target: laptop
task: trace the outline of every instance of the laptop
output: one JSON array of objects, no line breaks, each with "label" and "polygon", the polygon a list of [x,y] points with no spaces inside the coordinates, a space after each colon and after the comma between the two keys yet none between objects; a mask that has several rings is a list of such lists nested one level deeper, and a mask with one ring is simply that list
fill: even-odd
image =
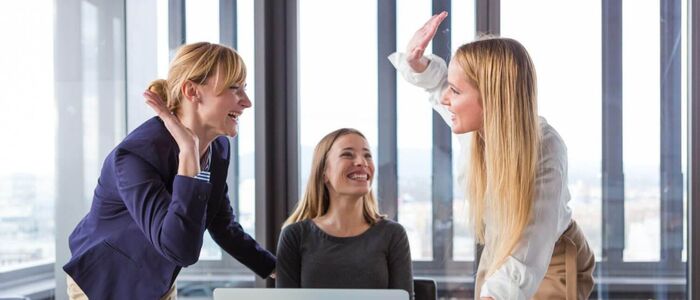
[{"label": "laptop", "polygon": [[323,299],[342,300],[354,300],[358,299],[369,300],[410,300],[407,291],[395,289],[390,290],[386,289],[292,289],[270,288],[216,288],[213,293],[213,300],[238,300],[243,299],[266,300],[277,300],[281,299],[288,300],[319,300]]}]

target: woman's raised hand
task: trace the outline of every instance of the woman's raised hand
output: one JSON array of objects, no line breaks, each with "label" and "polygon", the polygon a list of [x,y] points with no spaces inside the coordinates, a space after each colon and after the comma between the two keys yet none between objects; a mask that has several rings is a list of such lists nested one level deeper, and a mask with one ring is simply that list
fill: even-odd
[{"label": "woman's raised hand", "polygon": [[196,134],[179,121],[177,116],[171,113],[168,109],[165,103],[158,94],[148,90],[143,93],[147,105],[151,107],[164,123],[165,126],[175,140],[180,150],[179,157],[179,163],[178,174],[186,176],[194,177],[200,172],[199,155],[199,140]]},{"label": "woman's raised hand", "polygon": [[439,26],[446,17],[447,17],[448,13],[443,11],[439,14],[433,15],[414,35],[409,42],[406,49],[406,59],[408,64],[415,72],[419,73],[424,72],[429,63],[429,60],[423,56],[425,50],[430,41],[432,40],[436,33]]}]

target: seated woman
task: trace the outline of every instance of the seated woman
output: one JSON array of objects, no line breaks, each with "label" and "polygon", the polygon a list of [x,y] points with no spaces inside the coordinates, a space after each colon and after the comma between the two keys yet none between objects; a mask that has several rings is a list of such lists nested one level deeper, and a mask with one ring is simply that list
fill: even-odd
[{"label": "seated woman", "polygon": [[403,289],[413,296],[412,269],[410,251],[406,232],[401,225],[388,219],[379,213],[377,203],[371,189],[374,172],[374,165],[366,138],[357,130],[344,128],[334,131],[322,138],[314,151],[311,171],[304,196],[298,203],[295,211],[287,220],[280,236],[277,252],[278,258],[276,288],[355,288],[378,289]]}]

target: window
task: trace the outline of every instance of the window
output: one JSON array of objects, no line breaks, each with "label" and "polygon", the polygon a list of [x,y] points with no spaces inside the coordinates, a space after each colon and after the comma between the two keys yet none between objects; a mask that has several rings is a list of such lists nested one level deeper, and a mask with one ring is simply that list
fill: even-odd
[{"label": "window", "polygon": [[[573,217],[583,230],[598,260],[602,257],[601,224],[602,220],[601,203],[601,126],[602,122],[600,101],[601,97],[601,14],[599,2],[583,1],[570,1],[553,3],[546,1],[533,1],[526,3],[508,0],[502,0],[501,5],[501,36],[515,38],[523,44],[531,56],[537,72],[539,112],[553,128],[558,131],[568,148],[569,190],[571,197],[569,204],[573,212]],[[556,11],[556,14],[547,13],[545,17],[532,17],[546,11]]]},{"label": "window", "polygon": [[[470,144],[460,145],[460,139],[454,134],[452,134],[452,160],[453,166],[452,170],[453,178],[453,209],[454,233],[453,242],[453,256],[455,261],[475,261],[475,242],[473,229],[470,227],[469,218],[469,207],[466,192],[466,178],[459,178],[460,170],[466,167],[467,160],[466,154]],[[452,25],[451,28],[451,53],[454,54],[458,47],[473,40],[476,32],[474,18],[475,20],[475,4],[473,0],[451,1],[452,8],[450,13]],[[464,141],[470,141],[472,137],[460,138]]]},{"label": "window", "polygon": [[658,1],[641,1],[633,3],[623,2],[623,102],[623,157],[625,188],[625,249],[623,255],[624,261],[658,261],[660,257],[660,135],[660,62],[660,5]]},{"label": "window", "polygon": [[[0,207],[0,239],[4,241],[0,246],[0,273],[19,269],[39,264],[52,263],[55,257],[54,224],[54,207],[56,195],[56,182],[57,132],[53,130],[57,121],[57,111],[54,93],[53,30],[52,22],[53,1],[32,1],[19,3],[7,3],[0,15],[2,36],[14,46],[3,47],[0,51],[0,62],[8,72],[3,72],[0,86],[7,91],[0,98],[0,102],[5,109],[0,112],[0,139],[10,143],[0,151]],[[24,130],[8,130],[17,126],[23,123]],[[17,24],[27,24],[22,31],[16,30]],[[42,132],[42,139],[36,136]]]},{"label": "window", "polygon": [[[429,260],[433,259],[432,227],[433,223],[432,190],[432,129],[432,108],[428,100],[428,95],[423,89],[413,86],[405,80],[397,72],[397,101],[398,195],[398,221],[405,227],[411,248],[411,255],[413,260]],[[415,20],[427,20],[431,15],[431,1],[418,1],[412,2],[398,1],[396,14],[397,32],[397,50],[405,53],[405,47],[419,25]],[[425,54],[433,52],[429,46]]]},{"label": "window", "polygon": [[220,20],[215,16],[219,16],[219,0],[205,0],[193,1],[185,1],[185,13],[186,43],[204,42],[219,43],[219,28]]},{"label": "window", "polygon": [[255,238],[255,133],[254,129],[256,101],[254,92],[255,90],[254,39],[253,0],[237,0],[239,14],[237,16],[238,23],[237,30],[238,38],[237,49],[246,64],[247,72],[247,84],[246,91],[253,104],[251,108],[246,109],[240,118],[241,122],[238,135],[236,138],[238,143],[238,166],[239,170],[238,185],[238,197],[235,201],[238,207],[237,211],[238,220],[241,224],[247,233]]},{"label": "window", "polygon": [[[186,43],[206,42],[215,43],[219,43],[219,24],[220,20],[214,16],[219,16],[219,0],[206,0],[204,1],[185,1],[185,11]],[[222,259],[222,250],[213,240],[206,230],[204,237],[203,245],[200,254],[200,260],[207,260],[218,261]]]},{"label": "window", "polygon": [[[254,120],[255,112],[254,77],[253,18],[254,1],[250,0],[227,1],[210,0],[206,1],[185,1],[185,23],[187,43],[203,41],[231,46],[241,55],[246,66],[246,91],[253,104],[252,108],[246,109],[241,116],[237,136],[230,139],[231,157],[227,179],[229,199],[237,221],[250,236],[255,236],[255,219]],[[212,289],[225,285],[227,281],[234,280],[238,286],[252,286],[255,277],[252,272],[220,248],[207,232],[205,238],[199,262],[183,271],[178,280],[178,292],[180,296],[193,297],[211,297]]]},{"label": "window", "polygon": [[[598,296],[602,298],[667,296],[672,298],[685,296],[685,266],[683,262],[685,224],[685,136],[686,132],[685,59],[684,49],[685,7],[681,2],[646,1],[630,2],[603,1],[603,5],[587,1],[570,1],[564,2],[532,1],[525,4],[516,1],[502,0],[501,5],[502,35],[520,40],[531,53],[538,72],[540,112],[559,132],[567,144],[569,157],[569,186],[574,217],[584,231],[599,260],[597,267]],[[635,293],[617,283],[620,278],[638,277],[640,291]]]},{"label": "window", "polygon": [[[376,158],[377,148],[377,59],[376,2],[367,0],[338,2],[317,0],[299,1],[299,104],[300,175],[300,194],[304,193],[310,168],[313,149],[323,136],[339,128],[348,127],[357,129],[365,135]],[[375,178],[380,167],[376,166]],[[362,22],[357,22],[361,15]],[[374,189],[377,187],[375,179]]]}]

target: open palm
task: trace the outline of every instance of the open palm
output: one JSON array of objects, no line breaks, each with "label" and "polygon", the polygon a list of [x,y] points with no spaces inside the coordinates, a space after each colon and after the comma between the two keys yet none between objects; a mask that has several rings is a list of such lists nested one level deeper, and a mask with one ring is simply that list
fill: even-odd
[{"label": "open palm", "polygon": [[427,46],[434,37],[440,24],[444,21],[448,14],[448,13],[443,11],[439,14],[434,15],[418,30],[415,33],[409,42],[406,49],[406,59],[410,67],[417,72],[422,72],[427,68],[428,60],[423,58],[423,55]]}]

